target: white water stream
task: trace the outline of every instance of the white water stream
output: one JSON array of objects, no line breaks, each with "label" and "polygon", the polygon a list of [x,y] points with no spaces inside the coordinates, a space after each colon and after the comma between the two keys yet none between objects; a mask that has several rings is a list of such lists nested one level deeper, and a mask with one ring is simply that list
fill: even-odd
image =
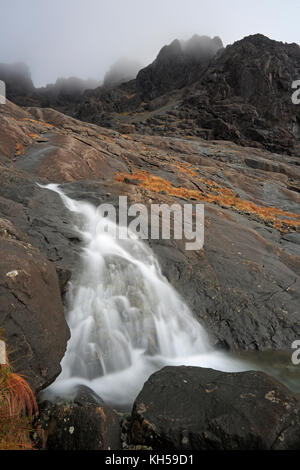
[{"label": "white water stream", "polygon": [[121,407],[130,405],[149,376],[166,365],[188,365],[213,368],[224,371],[240,371],[249,369],[246,363],[230,357],[224,353],[213,349],[206,333],[184,302],[162,274],[160,267],[152,251],[146,244],[129,233],[127,240],[117,240],[104,231],[107,221],[92,204],[71,199],[65,195],[58,185],[51,185],[45,187],[58,193],[66,207],[75,214],[78,231],[83,242],[81,270],[69,285],[67,301],[67,320],[72,334],[62,364],[62,372],[55,382],[47,391],[48,397],[68,395],[76,384],[84,384],[90,387],[107,402]]}]

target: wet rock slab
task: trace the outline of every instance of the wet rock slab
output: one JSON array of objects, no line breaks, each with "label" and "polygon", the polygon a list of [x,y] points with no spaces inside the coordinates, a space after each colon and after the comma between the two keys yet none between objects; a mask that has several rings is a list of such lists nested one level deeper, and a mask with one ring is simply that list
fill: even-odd
[{"label": "wet rock slab", "polygon": [[35,391],[45,387],[51,383],[61,371],[60,362],[65,352],[70,332],[65,319],[57,275],[54,265],[49,262],[41,252],[30,244],[27,237],[14,227],[12,223],[5,219],[0,219],[0,324],[8,346],[9,359],[15,371],[21,373],[28,381]]}]

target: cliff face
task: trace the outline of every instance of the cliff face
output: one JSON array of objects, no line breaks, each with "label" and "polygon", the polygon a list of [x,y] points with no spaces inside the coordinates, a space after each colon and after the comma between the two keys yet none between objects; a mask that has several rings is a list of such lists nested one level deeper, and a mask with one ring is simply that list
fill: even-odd
[{"label": "cliff face", "polygon": [[295,44],[285,44],[271,40],[261,35],[253,35],[223,49],[220,40],[214,38],[205,49],[201,48],[201,38],[191,40],[185,48],[177,41],[162,49],[154,63],[139,72],[137,79],[112,90],[107,94],[101,89],[86,93],[76,111],[76,116],[81,119],[116,128],[124,123],[133,124],[138,132],[165,135],[192,135],[210,139],[231,140],[243,145],[253,145],[271,150],[290,153],[298,151],[298,143],[300,135],[300,108],[292,103],[292,83],[300,77],[300,47]]},{"label": "cliff face", "polygon": [[141,70],[137,76],[136,83],[137,92],[145,99],[151,100],[172,90],[182,88],[197,81],[210,61],[223,46],[222,41],[218,38],[211,39],[204,36],[203,37],[195,35],[188,41],[183,43],[178,40],[173,41],[170,45],[162,48],[154,62],[147,67]]},{"label": "cliff face", "polygon": [[247,144],[253,142],[261,144],[271,150],[277,151],[289,151],[296,145],[299,137],[299,122],[300,117],[299,108],[292,103],[292,84],[300,75],[300,47],[295,44],[285,44],[273,41],[261,35],[255,35],[244,39],[226,48],[223,52],[208,68],[201,81],[194,86],[183,100],[184,108],[187,113],[191,110],[193,118],[197,112],[196,124],[201,128],[206,128],[211,131],[212,137],[228,139]]},{"label": "cliff face", "polygon": [[221,39],[217,37],[212,39],[205,36],[194,35],[189,41],[174,40],[171,44],[163,47],[154,62],[140,71],[135,79],[123,84],[108,91],[102,87],[95,90],[86,92],[81,103],[78,107],[75,116],[81,119],[107,125],[114,127],[118,121],[118,115],[112,117],[110,113],[119,113],[123,116],[129,112],[142,112],[163,106],[168,102],[168,94],[173,91],[179,90],[198,81],[211,60],[223,47]]}]

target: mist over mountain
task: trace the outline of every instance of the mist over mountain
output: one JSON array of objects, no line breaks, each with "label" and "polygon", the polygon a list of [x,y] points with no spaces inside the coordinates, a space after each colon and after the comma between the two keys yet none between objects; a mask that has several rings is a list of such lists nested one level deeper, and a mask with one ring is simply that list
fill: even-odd
[{"label": "mist over mountain", "polygon": [[0,79],[6,83],[6,92],[7,98],[22,106],[58,106],[63,105],[67,102],[71,103],[77,100],[85,90],[99,87],[102,82],[92,79],[84,80],[76,77],[64,78],[58,78],[54,84],[49,84],[44,87],[36,88],[34,85],[29,67],[25,63],[8,64],[0,63]]},{"label": "mist over mountain", "polygon": [[101,82],[94,79],[88,79],[84,80],[77,77],[64,78],[62,77],[56,80],[55,84],[49,84],[44,87],[38,88],[41,93],[53,92],[54,95],[61,95],[65,96],[72,95],[77,95],[82,93],[88,89],[93,89],[99,86]]},{"label": "mist over mountain", "polygon": [[154,62],[139,72],[136,82],[137,89],[145,98],[152,99],[160,95],[173,89],[178,89],[190,84],[199,79],[204,68],[215,55],[219,51],[223,49],[223,45],[221,39],[216,37],[212,39],[205,36],[194,35],[190,40],[183,42],[176,39],[169,45],[163,47]]},{"label": "mist over mountain", "polygon": [[22,63],[18,63],[10,64],[0,63],[0,79],[6,83],[6,88],[7,96],[10,96],[12,98],[32,93],[34,90],[34,85],[31,76],[30,69],[26,64]]},{"label": "mist over mountain", "polygon": [[[81,100],[80,96],[87,90],[98,89],[95,95],[108,93],[123,84],[127,88],[127,83],[136,78],[135,85],[139,91],[142,98],[149,100],[166,92],[171,89],[177,89],[195,81],[200,75],[203,68],[217,52],[223,48],[222,41],[218,38],[211,39],[206,36],[194,35],[190,40],[186,41],[175,40],[169,45],[163,47],[152,64],[144,68],[135,60],[121,58],[112,65],[105,75],[103,83],[94,79],[84,80],[76,77],[66,78],[58,78],[55,83],[39,88],[34,87],[29,69],[25,64],[17,65],[3,64],[0,68],[0,78],[7,83],[7,97],[17,104],[25,106],[51,106],[72,114],[79,111],[75,111],[75,104]],[[87,91],[87,96],[91,93]]]},{"label": "mist over mountain", "polygon": [[[173,40],[169,45],[163,46],[153,62],[139,71],[135,80],[131,80],[108,90],[104,86],[85,92],[80,101],[80,105],[76,109],[74,116],[78,118],[110,127],[118,126],[118,117],[115,123],[114,118],[119,114],[124,114],[137,111],[142,112],[147,111],[151,112],[165,105],[168,101],[168,94],[192,84],[200,78],[212,59],[224,49],[221,39],[217,37],[212,39],[206,36],[195,35],[188,41]],[[142,120],[147,119],[147,115],[143,115]],[[118,113],[114,117],[110,113]],[[125,115],[124,120],[128,120]]]},{"label": "mist over mountain", "polygon": [[[142,67],[137,61],[124,58],[121,58],[112,65],[109,70],[105,75],[103,85],[106,88],[112,88],[122,84],[123,83],[135,78],[137,74]],[[95,88],[94,86],[89,88]]]}]

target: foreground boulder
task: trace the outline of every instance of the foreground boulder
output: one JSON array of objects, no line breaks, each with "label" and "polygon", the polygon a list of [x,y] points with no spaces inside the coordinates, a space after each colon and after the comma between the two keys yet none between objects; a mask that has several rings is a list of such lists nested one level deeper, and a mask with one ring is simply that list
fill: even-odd
[{"label": "foreground boulder", "polygon": [[217,371],[192,367],[166,367],[149,378],[134,404],[132,415],[131,440],[133,444],[150,445],[153,449],[174,450],[184,449],[189,450],[252,450],[256,449],[291,450],[300,449],[300,417],[298,400],[289,390],[272,378],[261,372],[232,373],[228,374]]},{"label": "foreground boulder", "polygon": [[52,383],[61,370],[60,363],[65,351],[69,334],[69,330],[65,319],[56,269],[38,250],[28,243],[27,237],[14,227],[12,223],[5,219],[0,219],[0,325],[8,346],[9,359],[15,371],[23,375],[36,392]]},{"label": "foreground boulder", "polygon": [[69,402],[65,402],[61,401],[54,403],[47,401],[42,402],[39,407],[40,413],[37,425],[36,439],[38,448],[49,450],[115,450],[121,448],[121,429],[118,415],[99,397],[91,390],[87,387],[83,386],[79,386],[73,400]]}]

